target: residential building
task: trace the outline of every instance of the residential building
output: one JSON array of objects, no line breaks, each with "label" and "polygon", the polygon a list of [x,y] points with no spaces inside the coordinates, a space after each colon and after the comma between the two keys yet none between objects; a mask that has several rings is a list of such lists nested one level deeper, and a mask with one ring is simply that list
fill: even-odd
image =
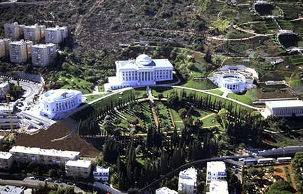
[{"label": "residential building", "polygon": [[93,176],[95,180],[107,182],[105,181],[109,181],[110,169],[110,167],[98,166],[96,166],[93,172]]},{"label": "residential building", "polygon": [[227,175],[226,174],[226,167],[224,162],[222,161],[214,161],[210,162],[207,162],[207,170],[206,179],[207,183],[210,183],[211,181],[218,180],[226,180]]},{"label": "residential building", "polygon": [[11,166],[14,160],[12,154],[8,152],[2,152],[1,150],[0,155],[0,169],[9,169]]},{"label": "residential building", "polygon": [[[2,112],[0,108],[0,129],[19,129],[20,127],[20,120],[18,116],[14,115],[9,115],[8,111],[8,107],[6,105],[5,107],[7,112]],[[12,112],[11,109],[10,111]]]},{"label": "residential building", "polygon": [[4,39],[0,39],[0,58],[9,56],[9,44],[11,41],[11,40],[6,38]]},{"label": "residential building", "polygon": [[13,22],[15,23],[8,23],[4,24],[4,28],[5,38],[8,38],[12,40],[17,40],[21,38],[19,37],[23,34],[23,30],[17,22]]},{"label": "residential building", "polygon": [[275,117],[286,117],[299,116],[303,116],[303,101],[301,100],[275,100],[273,101],[266,101],[265,104],[265,109],[261,113],[265,118],[271,115]]},{"label": "residential building", "polygon": [[168,59],[153,59],[145,54],[141,54],[135,60],[117,61],[115,62],[116,66],[116,77],[108,77],[108,83],[104,85],[106,91],[107,90],[117,89],[127,87],[152,86],[157,84],[156,83],[160,81],[164,81],[173,80],[173,66]]},{"label": "residential building", "polygon": [[195,194],[197,189],[197,170],[194,168],[192,167],[187,169],[183,171],[180,171],[179,173],[178,190],[179,193],[188,194]]},{"label": "residential building", "polygon": [[4,186],[0,185],[0,193],[3,194],[24,194],[24,190],[23,188],[10,185],[6,185]]},{"label": "residential building", "polygon": [[79,106],[82,102],[82,94],[80,91],[74,90],[62,89],[58,89],[56,90],[50,90],[45,93],[41,95],[40,100],[41,105],[40,106],[40,115],[47,117],[51,119],[59,119],[66,116],[66,112],[67,113],[73,110]]},{"label": "residential building", "polygon": [[45,31],[45,42],[47,43],[51,43],[58,44],[62,42],[63,42],[64,38],[67,38],[68,34],[68,28],[65,26],[61,27],[57,26],[53,28],[46,28]]},{"label": "residential building", "polygon": [[87,178],[90,176],[92,164],[91,161],[87,160],[70,160],[65,163],[65,175],[69,177],[78,177]]},{"label": "residential building", "polygon": [[9,45],[10,61],[13,63],[23,63],[27,61],[30,52],[30,48],[32,44],[32,41],[28,41],[20,40],[22,41],[18,41],[10,42]]},{"label": "residential building", "polygon": [[242,65],[239,65],[235,66],[225,66],[221,67],[218,71],[213,74],[213,76],[208,78],[211,81],[220,88],[227,90],[234,93],[238,93],[243,92],[249,89],[256,87],[253,83],[254,79],[259,77],[258,76],[258,75],[254,69],[248,68]]},{"label": "residential building", "polygon": [[39,66],[44,67],[49,65],[53,63],[55,59],[56,55],[57,57],[56,45],[52,43],[48,43],[50,44],[39,44],[33,45],[31,49],[32,55],[32,64],[35,66]]},{"label": "residential building", "polygon": [[46,26],[42,25],[34,24],[36,25],[26,26],[24,28],[24,39],[27,40],[33,41],[35,43],[39,42],[43,37],[44,39],[45,33],[45,27]]},{"label": "residential building", "polygon": [[162,187],[158,189],[157,189],[155,193],[156,194],[178,194],[178,192],[174,190],[172,190],[166,187]]},{"label": "residential building", "polygon": [[1,38],[0,40],[0,58],[5,57],[5,44],[3,40]]},{"label": "residential building", "polygon": [[0,151],[2,151],[2,147],[4,138],[4,136],[0,136]]},{"label": "residential building", "polygon": [[227,181],[218,181],[214,180],[210,182],[209,187],[209,192],[206,192],[206,194],[229,194],[228,189],[228,185]]},{"label": "residential building", "polygon": [[64,151],[52,149],[43,149],[32,147],[34,148],[22,146],[14,146],[10,149],[9,154],[10,152],[13,156],[16,162],[23,162],[27,163],[28,162],[32,162],[42,164],[64,164],[68,161],[71,160],[75,160],[79,159],[80,152],[72,151]]}]

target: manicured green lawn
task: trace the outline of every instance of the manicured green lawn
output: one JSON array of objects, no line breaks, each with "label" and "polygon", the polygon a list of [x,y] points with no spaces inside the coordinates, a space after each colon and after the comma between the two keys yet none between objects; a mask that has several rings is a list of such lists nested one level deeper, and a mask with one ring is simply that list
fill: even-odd
[{"label": "manicured green lawn", "polygon": [[77,78],[72,76],[66,77],[62,76],[56,81],[59,83],[63,83],[64,85],[64,86],[60,88],[65,89],[71,89],[80,90],[83,94],[87,94],[92,92],[92,85],[91,83],[86,81],[83,79]]},{"label": "manicured green lawn", "polygon": [[224,92],[221,90],[217,88],[218,89],[212,89],[208,91],[214,94],[221,95],[219,96],[223,95]]},{"label": "manicured green lawn", "polygon": [[89,95],[85,96],[86,98],[86,103],[88,103],[102,97],[107,95],[109,94],[96,94],[94,95]]},{"label": "manicured green lawn", "polygon": [[240,95],[232,93],[230,93],[226,96],[229,98],[234,99],[243,103],[250,105],[252,105],[252,100],[248,97],[244,95]]}]

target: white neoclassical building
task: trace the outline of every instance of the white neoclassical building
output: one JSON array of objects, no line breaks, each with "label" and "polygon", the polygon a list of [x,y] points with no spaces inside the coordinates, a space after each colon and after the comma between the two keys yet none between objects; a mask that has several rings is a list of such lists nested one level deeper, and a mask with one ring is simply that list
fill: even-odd
[{"label": "white neoclassical building", "polygon": [[156,82],[163,81],[173,80],[173,66],[168,59],[151,59],[151,57],[145,54],[141,54],[135,60],[117,61],[115,62],[116,66],[116,76],[108,78],[108,83],[104,85],[106,91],[107,90],[117,89],[121,88],[128,87],[151,86],[156,85]]},{"label": "white neoclassical building", "polygon": [[265,104],[265,109],[261,113],[265,118],[271,115],[275,117],[284,117],[299,116],[303,116],[303,101],[301,100],[278,100],[276,101],[266,101]]},{"label": "white neoclassical building", "polygon": [[253,83],[254,79],[259,77],[258,76],[258,75],[254,69],[248,68],[242,65],[239,65],[235,66],[225,66],[221,67],[218,71],[213,74],[213,76],[208,78],[211,81],[215,84],[220,88],[226,89],[231,92],[236,93],[244,92],[245,91],[252,88],[256,87]]},{"label": "white neoclassical building", "polygon": [[56,90],[50,90],[42,95],[40,98],[40,115],[47,117],[51,119],[58,119],[62,117],[62,115],[74,109],[79,106],[82,102],[82,94],[80,91],[74,90],[62,89],[58,89]]}]

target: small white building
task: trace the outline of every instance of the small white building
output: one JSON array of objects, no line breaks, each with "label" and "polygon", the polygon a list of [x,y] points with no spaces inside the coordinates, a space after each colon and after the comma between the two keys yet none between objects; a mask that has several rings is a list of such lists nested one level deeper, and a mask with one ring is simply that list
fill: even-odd
[{"label": "small white building", "polygon": [[226,89],[231,92],[236,93],[244,92],[245,91],[252,88],[257,87],[253,84],[254,78],[258,78],[258,75],[255,70],[246,67],[242,65],[238,65],[236,66],[225,66],[221,67],[218,71],[213,74],[213,76],[208,78],[211,81],[220,88]]},{"label": "small white building", "polygon": [[195,194],[197,190],[197,170],[194,168],[192,167],[187,169],[183,171],[180,171],[179,173],[178,190],[179,193],[188,194]]},{"label": "small white building", "polygon": [[65,163],[65,175],[69,177],[78,177],[87,178],[90,176],[92,164],[91,161],[87,160],[70,160]]},{"label": "small white building", "polygon": [[9,169],[11,166],[14,160],[14,159],[11,153],[7,152],[0,152],[0,169]]},{"label": "small white building", "polygon": [[172,190],[166,187],[160,187],[162,188],[158,188],[155,192],[155,194],[178,194],[178,192],[174,190]]},{"label": "small white building", "polygon": [[80,91],[74,90],[62,89],[59,89],[55,90],[50,90],[47,92],[41,95],[40,100],[40,115],[47,117],[51,119],[59,119],[64,116],[67,112],[71,111],[79,106],[82,102],[82,94]]},{"label": "small white building", "polygon": [[109,90],[123,88],[128,87],[151,86],[156,85],[156,82],[163,81],[173,80],[173,66],[168,59],[151,59],[151,57],[145,54],[141,54],[135,60],[117,61],[115,62],[116,66],[116,76],[108,78],[108,83],[104,85],[105,90]]},{"label": "small white building", "polygon": [[215,181],[211,181],[209,185],[209,192],[206,192],[206,194],[229,194],[228,189],[228,185],[227,181],[217,181],[213,180]]},{"label": "small white building", "polygon": [[271,115],[275,117],[286,117],[299,116],[303,116],[303,101],[301,100],[278,100],[276,101],[266,101],[265,104],[265,109],[261,113],[265,118]]},{"label": "small white building", "polygon": [[206,179],[207,183],[210,183],[211,181],[226,180],[227,176],[226,171],[226,167],[224,162],[222,161],[213,161],[211,162],[207,162],[207,170]]},{"label": "small white building", "polygon": [[95,180],[102,181],[106,182],[109,181],[110,171],[110,167],[100,166],[96,166],[93,172],[93,176]]}]

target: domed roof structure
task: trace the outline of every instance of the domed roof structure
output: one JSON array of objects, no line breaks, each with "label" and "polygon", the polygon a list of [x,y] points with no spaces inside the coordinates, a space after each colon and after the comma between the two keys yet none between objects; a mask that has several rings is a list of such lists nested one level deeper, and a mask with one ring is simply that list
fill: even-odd
[{"label": "domed roof structure", "polygon": [[143,54],[139,55],[136,59],[136,63],[139,65],[146,66],[153,66],[155,65],[153,61],[150,56],[149,56],[145,54]]}]

